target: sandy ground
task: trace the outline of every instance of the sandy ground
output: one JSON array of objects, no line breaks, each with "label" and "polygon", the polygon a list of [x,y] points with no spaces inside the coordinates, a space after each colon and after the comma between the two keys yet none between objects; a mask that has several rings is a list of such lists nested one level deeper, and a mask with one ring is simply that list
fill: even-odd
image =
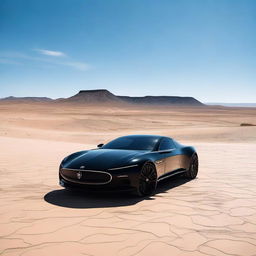
[{"label": "sandy ground", "polygon": [[210,142],[245,142],[252,143],[256,142],[256,127],[240,127],[240,123],[250,123],[256,125],[256,108],[235,108],[215,107],[195,108],[173,107],[143,107],[139,108],[131,107],[121,108],[117,106],[113,107],[91,107],[53,104],[6,104],[0,103],[0,136],[34,138],[48,140],[67,141],[71,142],[99,144],[99,142],[105,142],[116,137],[131,134],[154,134],[167,135],[175,138],[183,142],[191,141]]},{"label": "sandy ground", "polygon": [[[170,255],[174,256],[229,255],[256,255],[256,157],[256,127],[240,127],[240,123],[256,123],[256,109],[220,108],[192,109],[142,109],[96,108],[36,105],[8,105],[0,104],[0,143],[1,147],[0,162],[0,255],[7,255],[68,255]],[[133,133],[149,133],[170,135],[185,143],[192,143],[198,150],[200,161],[199,177],[191,182],[179,177],[173,178],[160,183],[155,196],[143,200],[132,195],[122,194],[69,193],[58,186],[58,166],[61,159],[69,153],[87,148],[92,148],[97,144],[118,136]]]}]

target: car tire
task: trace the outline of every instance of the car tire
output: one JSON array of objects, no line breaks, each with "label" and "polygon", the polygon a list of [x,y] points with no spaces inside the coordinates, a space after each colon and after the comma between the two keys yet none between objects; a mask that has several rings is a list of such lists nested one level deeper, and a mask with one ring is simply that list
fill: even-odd
[{"label": "car tire", "polygon": [[141,197],[154,195],[156,190],[157,184],[157,175],[156,168],[154,164],[150,162],[146,162],[142,167],[140,172],[139,179],[139,183],[137,189],[136,194]]},{"label": "car tire", "polygon": [[191,158],[189,168],[185,174],[185,177],[191,179],[195,179],[197,177],[199,165],[198,156],[196,153],[194,153]]}]

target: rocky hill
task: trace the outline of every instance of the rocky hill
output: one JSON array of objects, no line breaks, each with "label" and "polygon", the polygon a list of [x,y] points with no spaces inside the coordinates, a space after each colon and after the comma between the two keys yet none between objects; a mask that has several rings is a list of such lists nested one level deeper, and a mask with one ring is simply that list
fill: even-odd
[{"label": "rocky hill", "polygon": [[165,96],[150,96],[138,97],[122,96],[118,96],[113,94],[105,89],[100,89],[98,90],[82,90],[77,94],[69,98],[63,99],[62,98],[61,102],[84,103],[97,104],[111,103],[115,103],[137,104],[141,104],[146,105],[150,104],[159,105],[183,105],[200,106],[204,105],[199,101],[192,97]]},{"label": "rocky hill", "polygon": [[191,105],[196,106],[203,105],[201,102],[192,97],[188,97],[170,96],[151,96],[137,97],[121,96],[117,96],[121,99],[129,103],[141,104],[145,104],[164,105]]},{"label": "rocky hill", "polygon": [[105,89],[99,89],[97,90],[83,90],[79,91],[79,93],[71,97],[64,99],[60,100],[60,102],[82,103],[95,104],[117,103],[122,103],[122,100],[107,90]]},{"label": "rocky hill", "polygon": [[10,97],[2,98],[1,97],[0,102],[12,102],[22,103],[39,102],[52,102],[53,100],[53,99],[46,97],[20,97],[8,96]]}]

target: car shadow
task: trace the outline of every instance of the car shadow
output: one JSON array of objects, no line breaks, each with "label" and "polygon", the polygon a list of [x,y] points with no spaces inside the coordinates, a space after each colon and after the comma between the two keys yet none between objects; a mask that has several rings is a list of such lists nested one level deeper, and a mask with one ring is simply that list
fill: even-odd
[{"label": "car shadow", "polygon": [[[87,192],[81,191],[72,191],[65,189],[61,189],[55,190],[49,192],[44,196],[44,200],[49,203],[58,206],[70,208],[80,208],[84,209],[95,208],[102,208],[113,207],[126,206],[133,205],[143,200],[155,200],[155,197],[139,197],[135,195],[129,193],[121,192],[95,192],[91,191]],[[190,181],[182,177],[176,176],[164,180],[158,183],[158,186],[156,192],[156,196],[169,190],[182,185]]]}]

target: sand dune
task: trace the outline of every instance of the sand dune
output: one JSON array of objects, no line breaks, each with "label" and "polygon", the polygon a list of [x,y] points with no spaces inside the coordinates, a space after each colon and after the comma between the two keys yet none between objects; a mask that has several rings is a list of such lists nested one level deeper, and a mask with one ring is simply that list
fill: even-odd
[{"label": "sand dune", "polygon": [[[256,123],[256,110],[252,108],[131,108],[109,107],[105,108],[43,104],[6,104],[0,103],[0,143],[2,147],[0,161],[0,200],[1,204],[0,239],[0,251],[2,255],[42,256],[59,254],[66,255],[158,255],[200,256],[207,255],[256,255],[256,195],[255,184],[256,180],[254,151],[256,153],[256,127],[240,127],[241,123]],[[197,179],[190,181],[177,177],[161,183],[155,196],[145,200],[126,194],[86,194],[69,193],[58,186],[58,164],[66,154],[86,148],[93,148],[97,144],[118,136],[133,133],[146,133],[170,135],[182,142],[195,145],[199,153],[200,163],[200,171]]]}]

